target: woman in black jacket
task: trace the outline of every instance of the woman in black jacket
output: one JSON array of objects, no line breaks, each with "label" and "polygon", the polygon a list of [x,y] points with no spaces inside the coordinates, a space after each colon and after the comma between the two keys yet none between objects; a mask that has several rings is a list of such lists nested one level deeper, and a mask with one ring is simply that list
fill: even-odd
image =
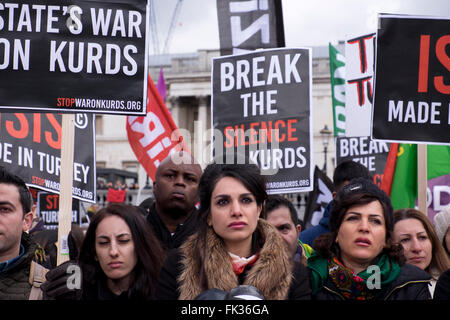
[{"label": "woman in black jacket", "polygon": [[198,230],[180,248],[170,252],[158,279],[156,298],[168,300],[175,299],[196,299],[201,293],[211,289],[219,289],[227,292],[240,285],[250,285],[256,287],[267,300],[286,299],[310,299],[310,290],[307,268],[299,263],[294,264],[281,237],[273,226],[259,218],[262,210],[264,201],[267,197],[264,177],[260,175],[259,169],[256,165],[224,164],[210,164],[205,170],[199,183],[200,206],[197,226]]},{"label": "woman in black jacket", "polygon": [[149,300],[153,298],[155,291],[157,277],[163,261],[163,252],[158,241],[140,212],[133,206],[122,204],[111,204],[96,213],[91,221],[82,245],[78,262],[83,276],[81,300],[104,300],[127,299]]},{"label": "woman in black jacket", "polygon": [[354,179],[337,194],[330,218],[330,233],[325,234],[316,239],[314,243],[315,254],[308,259],[308,266],[311,271],[311,279],[313,299],[322,300],[423,300],[430,299],[428,287],[430,280],[429,274],[413,265],[403,264],[404,260],[401,246],[393,243],[392,237],[393,227],[393,210],[389,197],[374,184],[370,180],[360,178]]}]

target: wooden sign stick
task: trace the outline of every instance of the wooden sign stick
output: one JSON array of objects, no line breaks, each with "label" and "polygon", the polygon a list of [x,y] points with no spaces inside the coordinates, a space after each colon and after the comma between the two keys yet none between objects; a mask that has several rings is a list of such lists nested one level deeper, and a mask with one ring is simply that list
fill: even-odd
[{"label": "wooden sign stick", "polygon": [[418,144],[417,153],[417,161],[418,171],[417,175],[418,199],[418,209],[428,217],[427,204],[427,180],[428,182],[427,175],[427,144]]},{"label": "wooden sign stick", "polygon": [[57,265],[69,260],[68,240],[68,236],[71,229],[72,211],[72,197],[73,175],[74,149],[74,126],[75,114],[63,114],[62,117],[61,154],[60,183],[60,193],[58,225],[58,244]]}]

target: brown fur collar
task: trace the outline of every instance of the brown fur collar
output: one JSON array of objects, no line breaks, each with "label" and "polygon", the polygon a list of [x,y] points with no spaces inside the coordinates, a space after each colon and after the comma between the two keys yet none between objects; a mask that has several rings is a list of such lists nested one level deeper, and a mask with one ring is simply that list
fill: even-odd
[{"label": "brown fur collar", "polygon": [[[255,286],[261,291],[267,300],[277,300],[286,299],[292,279],[292,260],[282,239],[275,228],[264,220],[259,219],[257,228],[264,239],[264,244],[259,253],[259,258],[250,270],[247,272],[244,284]],[[226,250],[222,240],[210,227],[207,232],[206,243],[206,257],[203,257],[204,270],[207,276],[207,285],[208,289],[216,288],[228,291],[237,286],[238,286],[238,279],[233,270],[230,258]],[[195,246],[198,240],[197,234],[193,234],[181,247],[182,256],[181,261],[183,268],[178,280],[181,300],[192,300],[203,291],[200,278],[200,266],[196,259]],[[205,244],[200,243],[200,251],[203,256],[203,247]]]}]

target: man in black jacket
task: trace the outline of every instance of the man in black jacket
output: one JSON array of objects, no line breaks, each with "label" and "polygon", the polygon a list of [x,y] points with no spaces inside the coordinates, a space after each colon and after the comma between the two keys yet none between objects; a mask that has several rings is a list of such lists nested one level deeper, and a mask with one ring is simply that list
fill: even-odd
[{"label": "man in black jacket", "polygon": [[[195,162],[193,158],[189,153],[181,151],[172,154],[160,163],[157,170],[153,187],[154,197],[154,201],[144,200],[139,207],[147,212],[147,219],[156,237],[160,240],[162,247],[166,250],[179,247],[186,240],[188,236],[195,232],[196,212],[196,205],[199,200],[198,193],[198,187],[202,171],[201,166]],[[47,276],[47,282],[42,287],[46,299],[77,299],[82,291],[68,289],[65,285],[65,280],[70,275],[66,271],[69,265],[75,263],[72,261],[61,265],[50,272]],[[152,203],[148,208],[147,203]]]},{"label": "man in black jacket", "polygon": [[156,171],[155,180],[153,184],[154,200],[153,204],[149,207],[145,207],[145,200],[140,206],[148,211],[147,220],[152,228],[156,236],[166,250],[179,247],[186,239],[190,235],[195,231],[196,205],[199,201],[198,192],[198,186],[202,171],[201,166],[195,162],[192,156],[186,152],[181,152],[175,153],[163,160]]},{"label": "man in black jacket", "polygon": [[[44,281],[44,277],[46,269],[34,262],[43,263],[44,259],[44,252],[31,238],[25,231],[29,230],[31,226],[33,218],[33,204],[31,195],[26,185],[22,179],[0,167],[0,300],[38,299],[42,297],[39,288],[40,283],[34,283],[36,272],[40,273],[40,282]],[[30,272],[34,273],[30,278]]]}]

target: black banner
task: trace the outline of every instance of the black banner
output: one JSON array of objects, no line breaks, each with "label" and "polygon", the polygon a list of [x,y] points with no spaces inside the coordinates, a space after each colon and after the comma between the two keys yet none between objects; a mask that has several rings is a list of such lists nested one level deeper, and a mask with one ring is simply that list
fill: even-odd
[{"label": "black banner", "polygon": [[[0,165],[21,177],[28,185],[46,191],[59,193],[60,157],[61,148],[62,114],[24,113],[0,113]],[[75,198],[92,203],[96,202],[95,142],[95,115],[82,114],[80,113],[75,116],[75,120],[73,184],[72,193]]]},{"label": "black banner", "polygon": [[336,166],[344,161],[351,160],[360,163],[365,166],[373,177],[375,183],[381,186],[381,183],[387,159],[389,152],[390,144],[382,141],[371,140],[370,137],[336,137]]},{"label": "black banner", "polygon": [[213,155],[217,160],[220,156],[226,164],[233,160],[233,155],[237,155],[259,165],[263,174],[267,175],[268,181],[267,189],[269,193],[286,193],[312,190],[311,142],[311,49],[273,49],[258,51],[247,54],[214,58],[213,62],[212,79],[213,88],[212,105],[212,117],[214,132]]},{"label": "black banner", "polygon": [[[39,217],[41,217],[43,222],[46,229],[58,229],[59,205],[59,195],[43,192],[38,193],[37,213]],[[71,222],[80,225],[81,223],[81,219],[80,202],[78,199],[72,198],[72,218]]]},{"label": "black banner", "polygon": [[281,0],[217,0],[217,7],[219,30],[221,55],[239,54],[261,48],[268,48],[285,47],[283,19]]},{"label": "black banner", "polygon": [[303,219],[304,229],[307,229],[313,226],[318,225],[323,215],[328,204],[333,198],[332,194],[334,190],[334,185],[330,178],[322,171],[315,165],[314,176],[314,188],[308,195],[307,203],[305,209],[305,214]]},{"label": "black banner", "polygon": [[372,124],[372,138],[395,142],[430,143],[450,144],[450,19],[444,19],[407,16],[381,15],[377,39],[376,77],[374,109]]},{"label": "black banner", "polygon": [[14,109],[20,112],[87,112],[132,115],[146,115],[147,67],[148,48],[147,41],[147,10],[146,1],[94,1],[72,0],[63,1],[51,0],[23,0],[18,3],[0,3],[0,108]]}]

